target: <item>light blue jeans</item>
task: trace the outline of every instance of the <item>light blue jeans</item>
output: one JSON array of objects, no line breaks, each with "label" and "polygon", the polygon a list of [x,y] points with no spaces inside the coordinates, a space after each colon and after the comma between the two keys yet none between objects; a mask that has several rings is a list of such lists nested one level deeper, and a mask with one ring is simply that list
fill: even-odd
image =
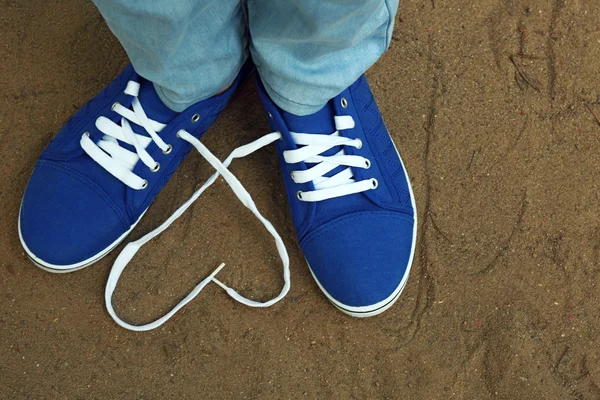
[{"label": "light blue jeans", "polygon": [[307,115],[319,110],[332,98],[348,87],[376,61],[389,45],[399,0],[93,0],[110,28],[120,41],[138,73],[153,82],[161,99],[174,111],[182,111],[190,105],[218,93],[231,83],[250,53],[266,89],[274,102],[284,110],[297,115]]}]

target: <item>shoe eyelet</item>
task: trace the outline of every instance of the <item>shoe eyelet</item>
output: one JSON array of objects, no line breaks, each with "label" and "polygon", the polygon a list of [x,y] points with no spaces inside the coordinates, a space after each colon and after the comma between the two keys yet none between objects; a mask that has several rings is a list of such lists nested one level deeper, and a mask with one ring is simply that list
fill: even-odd
[{"label": "shoe eyelet", "polygon": [[176,136],[177,138],[181,138],[180,133],[184,132],[186,131],[182,129],[180,130],[176,133]]},{"label": "shoe eyelet", "polygon": [[200,118],[200,114],[194,114],[191,119],[191,122],[194,123],[198,122]]},{"label": "shoe eyelet", "polygon": [[357,149],[361,149],[363,147],[363,143],[361,139],[360,138],[356,138],[358,139],[355,139],[358,143],[356,147]]},{"label": "shoe eyelet", "polygon": [[273,119],[273,115],[269,112],[268,111],[268,115],[270,119]]},{"label": "shoe eyelet", "polygon": [[144,180],[142,185],[141,190],[146,189],[148,186],[148,181],[146,180]]},{"label": "shoe eyelet", "polygon": [[342,97],[341,100],[341,105],[343,108],[347,108],[348,107],[348,103],[345,97]]},{"label": "shoe eyelet", "polygon": [[150,170],[153,172],[158,172],[160,169],[160,163],[157,162],[153,168]]},{"label": "shoe eyelet", "polygon": [[302,191],[298,190],[296,194],[298,199],[301,200],[302,200]]},{"label": "shoe eyelet", "polygon": [[121,104],[117,101],[113,103],[111,107],[111,111],[115,111],[113,110],[115,109],[117,105],[119,105]]},{"label": "shoe eyelet", "polygon": [[172,145],[169,144],[167,149],[163,151],[162,151],[164,155],[170,154],[173,148]]},{"label": "shoe eyelet", "polygon": [[83,136],[85,136],[89,138],[90,137],[90,133],[87,131],[83,133]]},{"label": "shoe eyelet", "polygon": [[291,179],[294,180],[294,171],[291,171],[290,174]]},{"label": "shoe eyelet", "polygon": [[366,159],[365,162],[365,166],[366,168],[364,169],[369,169],[371,167],[371,163],[369,159]]},{"label": "shoe eyelet", "polygon": [[378,183],[377,179],[374,178],[372,179],[371,180],[373,186],[372,189],[376,189],[378,187]]}]

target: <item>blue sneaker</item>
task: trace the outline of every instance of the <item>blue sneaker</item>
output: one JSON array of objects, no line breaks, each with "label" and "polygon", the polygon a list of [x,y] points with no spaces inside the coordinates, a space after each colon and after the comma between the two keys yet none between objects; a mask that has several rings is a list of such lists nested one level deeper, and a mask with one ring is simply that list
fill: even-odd
[{"label": "blue sneaker", "polygon": [[31,176],[23,197],[19,218],[19,237],[27,255],[40,267],[51,272],[68,272],[87,267],[109,253],[131,232],[155,197],[167,182],[192,147],[187,141],[179,139],[177,131],[186,130],[199,139],[218,117],[243,79],[251,71],[251,64],[247,63],[231,86],[224,92],[206,100],[197,103],[178,114],[164,105],[155,91],[153,84],[139,76],[131,65],[125,68],[117,78],[70,119],[42,153]]},{"label": "blue sneaker", "polygon": [[389,308],[398,298],[406,283],[413,258],[416,240],[416,206],[406,170],[385,126],[364,74],[351,86],[329,102],[323,109],[309,116],[296,116],[282,110],[273,103],[259,81],[259,91],[273,129],[281,133],[282,139],[276,142],[292,217],[300,244],[310,269],[319,287],[333,304],[342,311],[357,318],[379,314]]}]

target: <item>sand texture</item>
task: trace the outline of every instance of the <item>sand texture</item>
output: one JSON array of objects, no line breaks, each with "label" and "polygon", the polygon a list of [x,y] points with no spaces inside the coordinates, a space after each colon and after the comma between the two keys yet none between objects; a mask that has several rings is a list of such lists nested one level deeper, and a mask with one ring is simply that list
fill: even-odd
[{"label": "sand texture", "polygon": [[[118,327],[106,313],[103,300],[105,282],[116,251],[92,267],[72,274],[54,276],[34,267],[22,251],[16,231],[20,199],[38,155],[66,120],[118,74],[129,61],[92,3],[83,1],[0,1],[0,339],[0,399],[366,399],[600,399],[599,319],[600,249],[599,189],[600,161],[600,2],[593,0],[405,0],[401,5],[390,49],[367,74],[387,124],[408,169],[415,191],[419,220],[418,242],[412,273],[402,297],[391,310],[375,318],[360,320],[344,316],[330,305],[314,283],[297,244],[273,146],[235,163],[231,167],[284,238],[291,256],[292,288],[287,298],[270,309],[251,309],[234,302],[214,284],[159,330],[135,334]],[[282,283],[280,262],[270,236],[220,179],[171,229],[143,249],[124,273],[114,299],[115,308],[131,322],[147,322],[166,311],[223,260],[228,265],[218,277],[247,296],[262,300],[278,293]],[[203,141],[218,157],[270,131],[253,81],[249,80]],[[213,171],[199,155],[191,153],[130,237],[138,238],[168,217]]]}]

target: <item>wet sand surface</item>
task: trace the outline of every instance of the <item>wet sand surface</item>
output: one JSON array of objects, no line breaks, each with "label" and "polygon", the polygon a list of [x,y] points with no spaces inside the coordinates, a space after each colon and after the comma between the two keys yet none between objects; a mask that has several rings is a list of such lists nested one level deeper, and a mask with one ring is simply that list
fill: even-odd
[{"label": "wet sand surface", "polygon": [[[159,330],[137,334],[118,327],[106,313],[103,301],[105,280],[120,248],[92,267],[67,275],[51,275],[33,266],[21,249],[16,229],[21,196],[39,153],[68,118],[114,78],[129,61],[91,2],[72,1],[4,1],[0,1],[0,255],[0,399],[330,398],[343,399],[600,399],[599,322],[600,234],[598,177],[600,173],[600,2],[577,0],[481,0],[403,0],[389,52],[367,73],[370,83],[412,180],[418,208],[419,234],[412,274],[399,302],[382,316],[363,320],[346,317],[329,304],[313,281],[296,241],[273,146],[233,163],[232,169],[285,240],[291,257],[292,288],[287,298],[269,309],[251,309],[234,302],[217,285],[209,285],[199,297]],[[221,179],[173,227],[142,250],[125,272],[113,299],[116,310],[130,322],[145,323],[164,313],[222,261],[228,265],[218,277],[246,296],[264,300],[278,293],[282,284],[280,263],[271,237],[237,199]],[[249,80],[203,141],[218,157],[270,131],[253,81]],[[162,222],[214,171],[194,152],[183,163],[130,238],[138,238]]]}]

